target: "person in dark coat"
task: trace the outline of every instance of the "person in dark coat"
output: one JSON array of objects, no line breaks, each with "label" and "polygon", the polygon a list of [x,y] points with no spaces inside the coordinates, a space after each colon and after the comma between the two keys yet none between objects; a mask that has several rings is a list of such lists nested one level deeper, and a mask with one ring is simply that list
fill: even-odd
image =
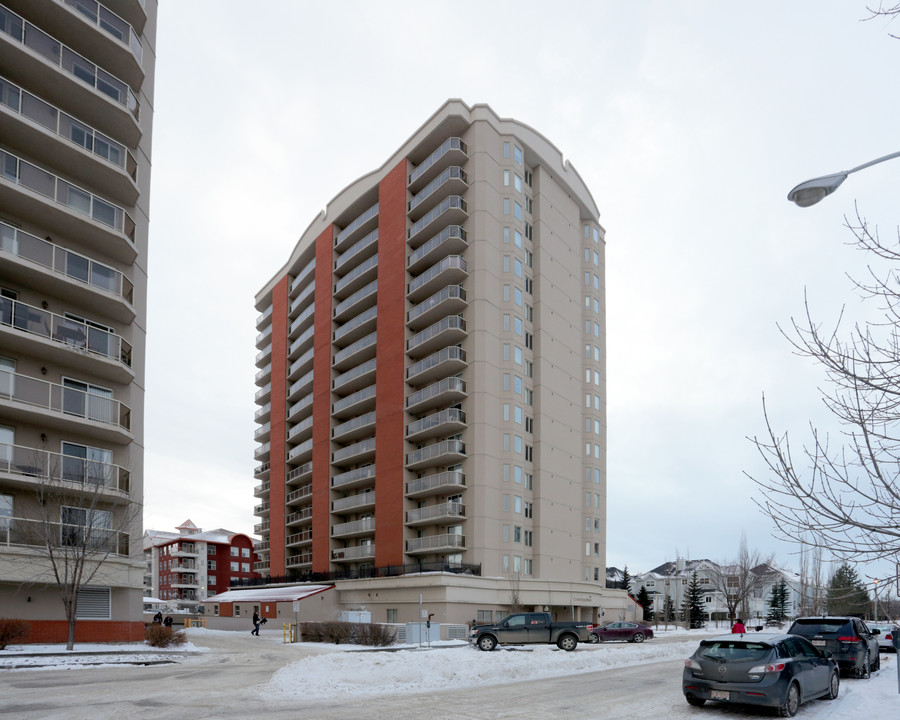
[{"label": "person in dark coat", "polygon": [[254,611],[253,615],[252,620],[254,626],[254,630],[251,631],[251,635],[259,636],[260,624],[260,617],[258,612]]},{"label": "person in dark coat", "polygon": [[162,624],[163,620],[163,617],[161,611],[159,611],[154,615],[153,620],[153,622],[157,624]]},{"label": "person in dark coat", "polygon": [[166,617],[163,624],[167,628],[171,628],[173,624],[173,618],[170,616],[166,616]]}]

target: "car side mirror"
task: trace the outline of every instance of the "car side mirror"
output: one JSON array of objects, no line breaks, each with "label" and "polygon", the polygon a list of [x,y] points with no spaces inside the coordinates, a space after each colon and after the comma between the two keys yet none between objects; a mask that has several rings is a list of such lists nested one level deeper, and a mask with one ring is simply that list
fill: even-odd
[{"label": "car side mirror", "polygon": [[826,658],[830,658],[833,657],[833,653],[830,651],[821,651],[822,655]]},{"label": "car side mirror", "polygon": [[880,634],[880,630],[878,629],[872,629],[871,631],[873,635],[878,635]]}]

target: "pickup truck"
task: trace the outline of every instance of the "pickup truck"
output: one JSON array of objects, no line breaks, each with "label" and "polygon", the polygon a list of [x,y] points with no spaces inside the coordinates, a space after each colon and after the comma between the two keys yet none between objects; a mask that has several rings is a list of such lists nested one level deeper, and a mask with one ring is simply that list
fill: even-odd
[{"label": "pickup truck", "polygon": [[579,641],[589,642],[593,627],[592,623],[571,621],[553,622],[549,613],[540,612],[511,614],[493,625],[474,625],[470,633],[469,642],[483,651],[492,651],[499,644],[547,644],[554,643],[561,649],[568,651],[574,650]]}]

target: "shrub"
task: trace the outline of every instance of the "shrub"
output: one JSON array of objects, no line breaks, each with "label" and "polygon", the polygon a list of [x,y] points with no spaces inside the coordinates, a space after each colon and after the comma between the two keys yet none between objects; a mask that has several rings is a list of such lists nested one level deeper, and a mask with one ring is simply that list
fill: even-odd
[{"label": "shrub", "polygon": [[175,631],[170,627],[166,627],[158,623],[150,623],[145,625],[145,640],[150,646],[163,648],[175,645],[175,646],[186,643],[186,637],[183,631]]},{"label": "shrub", "polygon": [[6,649],[7,645],[26,639],[30,632],[30,624],[23,620],[17,619],[10,619],[0,618],[0,650]]},{"label": "shrub", "polygon": [[301,639],[305,642],[316,642],[340,644],[345,643],[374,646],[386,646],[392,644],[395,639],[395,632],[393,628],[385,625],[341,622],[333,621],[329,622],[306,622],[300,623]]}]

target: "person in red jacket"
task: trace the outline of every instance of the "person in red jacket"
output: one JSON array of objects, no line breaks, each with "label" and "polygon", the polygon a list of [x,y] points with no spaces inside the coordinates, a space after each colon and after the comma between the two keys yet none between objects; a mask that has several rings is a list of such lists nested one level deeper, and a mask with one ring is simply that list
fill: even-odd
[{"label": "person in red jacket", "polygon": [[739,617],[734,624],[732,628],[731,632],[737,634],[742,634],[746,633],[746,629],[742,621]]}]

